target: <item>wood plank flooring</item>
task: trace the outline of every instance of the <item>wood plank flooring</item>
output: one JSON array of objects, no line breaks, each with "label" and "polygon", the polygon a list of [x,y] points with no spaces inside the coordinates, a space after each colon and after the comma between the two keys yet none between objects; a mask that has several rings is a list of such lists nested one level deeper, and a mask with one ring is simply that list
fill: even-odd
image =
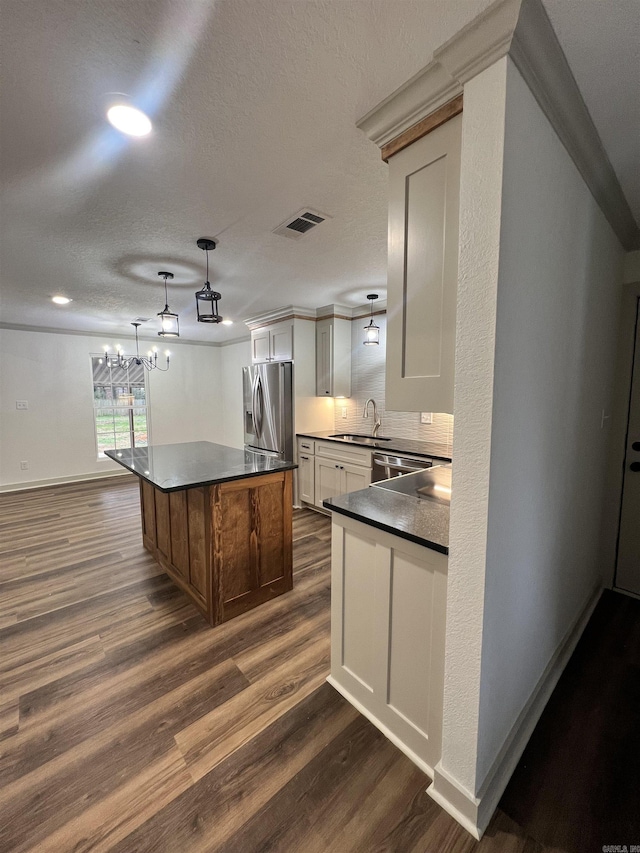
[{"label": "wood plank flooring", "polygon": [[212,630],[142,547],[136,478],[122,478],[0,495],[0,852],[65,853],[88,851],[190,853],[194,851],[252,853],[263,851],[415,853],[543,853],[550,850],[529,837],[500,810],[479,845],[424,793],[429,780],[324,681],[329,670],[330,528],[327,518],[309,511],[294,512],[294,591]]}]

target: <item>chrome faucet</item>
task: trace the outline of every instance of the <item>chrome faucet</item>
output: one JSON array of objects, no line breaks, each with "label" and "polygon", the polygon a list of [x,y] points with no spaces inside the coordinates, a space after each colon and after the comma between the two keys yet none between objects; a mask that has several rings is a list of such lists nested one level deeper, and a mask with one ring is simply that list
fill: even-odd
[{"label": "chrome faucet", "polygon": [[375,400],[372,398],[368,398],[364,406],[363,417],[365,419],[369,417],[368,408],[370,403],[373,404],[373,414],[374,422],[372,432],[372,437],[377,437],[378,432],[381,425],[381,421],[379,417]]}]

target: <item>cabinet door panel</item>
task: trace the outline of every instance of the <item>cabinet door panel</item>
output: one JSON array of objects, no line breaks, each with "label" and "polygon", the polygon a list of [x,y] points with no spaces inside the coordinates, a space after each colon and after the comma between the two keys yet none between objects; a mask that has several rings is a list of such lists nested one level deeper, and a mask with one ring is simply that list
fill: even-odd
[{"label": "cabinet door panel", "polygon": [[156,520],[156,526],[157,546],[159,551],[167,560],[171,561],[171,536],[169,510],[169,495],[155,488]]},{"label": "cabinet door panel", "polygon": [[371,480],[371,471],[370,469],[352,465],[344,465],[341,471],[342,477],[342,493],[346,493],[356,491],[367,488],[370,484]]},{"label": "cabinet door panel", "polygon": [[341,473],[337,463],[331,460],[324,460],[316,457],[315,462],[315,504],[321,508],[323,500],[334,497],[341,494]]},{"label": "cabinet door panel", "polygon": [[284,567],[283,538],[282,534],[284,521],[283,510],[282,483],[273,483],[252,491],[252,500],[254,504],[254,516],[256,529],[256,537],[259,543],[258,554],[258,588],[267,585],[283,577]]},{"label": "cabinet door panel", "polygon": [[344,567],[342,583],[343,618],[340,628],[342,632],[341,642],[342,654],[341,665],[370,691],[375,678],[374,671],[375,662],[373,656],[374,634],[376,626],[374,618],[374,601],[375,589],[372,576],[372,568],[375,563],[376,541],[345,532],[344,545]]},{"label": "cabinet door panel", "polygon": [[191,585],[202,597],[206,602],[207,598],[207,577],[208,571],[207,548],[208,547],[206,530],[207,522],[205,518],[205,490],[195,488],[187,490],[187,511],[189,538],[189,581]]},{"label": "cabinet door panel", "polygon": [[319,321],[316,325],[316,392],[317,396],[329,396],[333,394],[332,384],[333,368],[332,345],[333,327],[330,321]]},{"label": "cabinet door panel", "polygon": [[265,328],[256,330],[251,332],[252,362],[257,363],[266,362],[270,360],[270,335],[269,330]]},{"label": "cabinet door panel", "polygon": [[299,499],[308,503],[315,503],[315,472],[314,457],[306,454],[300,454],[298,457],[298,477]]},{"label": "cabinet door panel", "polygon": [[171,532],[171,561],[173,565],[188,582],[189,576],[189,560],[187,506],[186,490],[169,493],[169,505]]},{"label": "cabinet door panel", "polygon": [[389,251],[386,404],[388,408],[404,411],[424,411],[453,412],[458,235],[460,148],[461,116],[458,116],[394,156],[389,160]]},{"label": "cabinet door panel", "polygon": [[142,506],[143,534],[156,546],[156,530],[155,507],[155,490],[153,486],[145,481],[140,480]]},{"label": "cabinet door panel", "polygon": [[[433,614],[432,609],[433,587],[433,571],[431,566],[395,551],[392,562],[391,591],[389,621],[390,626],[389,647],[389,673],[388,704],[414,725],[427,737],[429,733],[430,698]],[[415,668],[415,649],[421,649],[421,667]]]},{"label": "cabinet door panel", "polygon": [[274,326],[271,331],[271,359],[277,361],[287,361],[293,359],[293,326],[289,323]]}]

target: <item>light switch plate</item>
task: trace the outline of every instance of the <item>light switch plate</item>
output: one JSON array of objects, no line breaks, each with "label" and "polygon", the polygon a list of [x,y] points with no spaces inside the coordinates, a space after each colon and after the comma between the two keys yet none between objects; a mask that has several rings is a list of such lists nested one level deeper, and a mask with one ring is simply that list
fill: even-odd
[{"label": "light switch plate", "polygon": [[16,403],[16,409],[19,410],[27,410],[28,408],[28,401],[24,400],[17,400]]},{"label": "light switch plate", "polygon": [[342,407],[342,417],[343,419],[347,419],[347,411],[348,413],[347,407]]},{"label": "light switch plate", "polygon": [[420,423],[423,424],[432,424],[432,420],[433,416],[432,413],[424,412],[422,412],[420,416]]}]

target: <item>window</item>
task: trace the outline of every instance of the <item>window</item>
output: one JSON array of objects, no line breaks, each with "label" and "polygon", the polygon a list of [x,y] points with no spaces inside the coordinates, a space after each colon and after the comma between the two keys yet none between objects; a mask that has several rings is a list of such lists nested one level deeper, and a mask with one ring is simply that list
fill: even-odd
[{"label": "window", "polygon": [[100,356],[92,356],[93,394],[96,438],[98,457],[103,457],[106,450],[123,448],[148,446],[148,424],[146,372],[143,366],[132,363],[128,369],[109,365],[106,359]]}]

